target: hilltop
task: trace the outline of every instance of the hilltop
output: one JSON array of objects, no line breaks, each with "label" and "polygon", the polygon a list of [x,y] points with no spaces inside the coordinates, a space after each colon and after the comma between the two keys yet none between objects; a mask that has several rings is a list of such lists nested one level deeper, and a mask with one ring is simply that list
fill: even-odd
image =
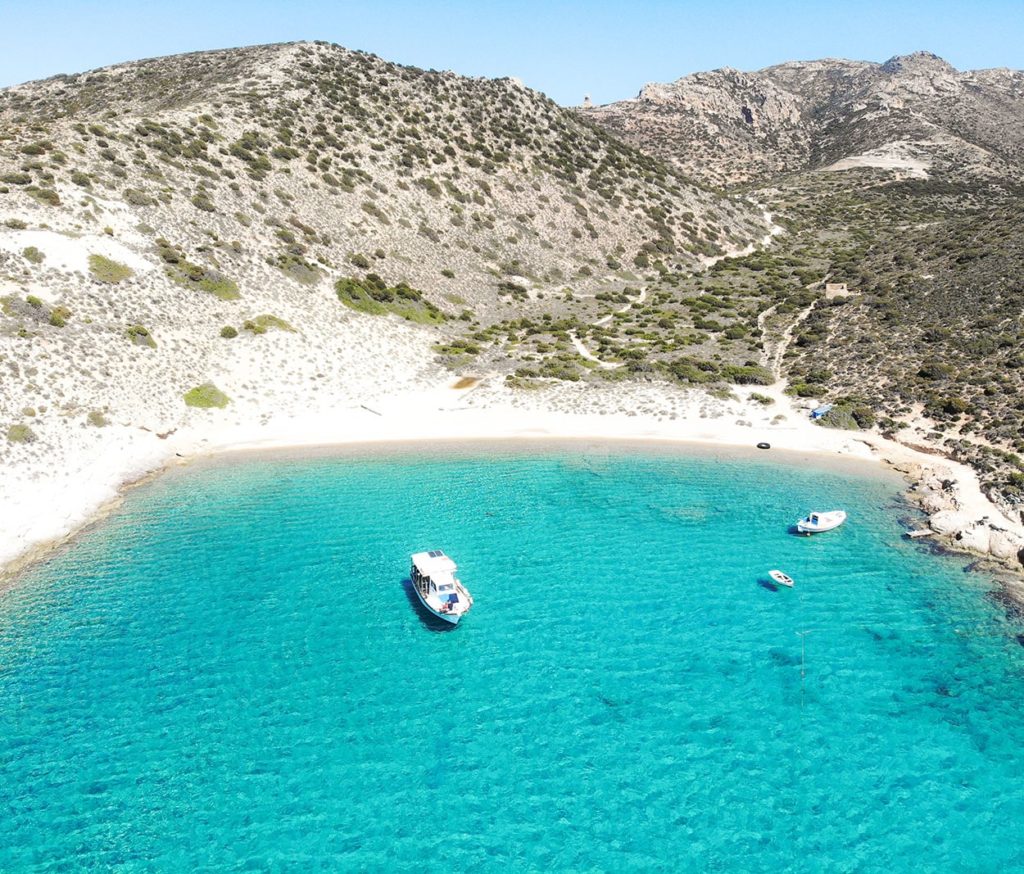
[{"label": "hilltop", "polygon": [[669,84],[645,84],[636,98],[582,111],[582,115],[709,184],[726,185],[764,181],[780,174],[811,169],[846,169],[857,166],[904,170],[915,175],[969,173],[981,178],[1024,178],[1024,72],[1001,69],[961,72],[930,52],[917,52],[878,63],[829,59],[786,63],[749,73],[727,68],[687,76]]}]

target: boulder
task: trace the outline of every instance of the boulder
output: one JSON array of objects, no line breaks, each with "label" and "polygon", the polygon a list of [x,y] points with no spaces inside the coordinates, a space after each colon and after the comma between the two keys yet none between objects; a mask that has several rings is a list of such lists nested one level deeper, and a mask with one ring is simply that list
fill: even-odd
[{"label": "boulder", "polygon": [[1017,536],[1005,531],[993,529],[990,535],[988,550],[993,557],[1004,560],[1012,559],[1018,555],[1024,547],[1024,543]]},{"label": "boulder", "polygon": [[951,497],[947,494],[943,492],[939,492],[927,490],[922,490],[917,493],[917,500],[921,508],[929,515],[938,513],[942,511],[949,511],[954,509],[955,505]]},{"label": "boulder", "polygon": [[983,524],[974,524],[961,530],[956,536],[959,546],[977,553],[988,554],[990,547],[991,530],[987,525]]},{"label": "boulder", "polygon": [[938,534],[945,535],[952,535],[964,529],[970,524],[970,520],[961,512],[950,509],[933,513],[929,518],[929,527]]}]

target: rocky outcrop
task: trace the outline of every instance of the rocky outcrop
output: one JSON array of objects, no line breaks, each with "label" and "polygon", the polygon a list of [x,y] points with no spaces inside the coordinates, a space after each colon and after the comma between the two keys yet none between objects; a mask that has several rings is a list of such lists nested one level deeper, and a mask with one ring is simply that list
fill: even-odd
[{"label": "rocky outcrop", "polygon": [[669,84],[646,84],[636,98],[586,110],[586,115],[635,144],[675,163],[688,173],[717,185],[766,179],[778,173],[824,167],[899,142],[922,148],[934,161],[953,168],[967,160],[969,173],[1024,176],[1024,135],[1018,121],[1024,114],[1024,73],[1005,70],[962,72],[932,53],[916,52],[877,63],[836,60],[792,62],[749,73],[727,68],[689,75]]},{"label": "rocky outcrop", "polygon": [[1024,565],[1024,537],[1008,528],[992,515],[979,516],[961,507],[957,497],[959,484],[950,471],[941,467],[931,468],[918,465],[896,467],[912,481],[906,496],[927,515],[929,529],[949,548],[993,559],[1017,571]]}]

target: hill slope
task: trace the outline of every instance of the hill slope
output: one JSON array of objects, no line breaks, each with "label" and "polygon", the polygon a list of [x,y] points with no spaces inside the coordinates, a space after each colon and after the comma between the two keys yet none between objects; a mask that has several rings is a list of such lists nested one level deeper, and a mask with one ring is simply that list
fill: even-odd
[{"label": "hill slope", "polygon": [[[325,43],[298,43],[187,55],[137,62],[0,91],[0,366],[5,377],[0,410],[0,462],[9,467],[110,442],[113,431],[162,434],[218,414],[225,422],[366,399],[382,389],[443,379],[443,362],[471,361],[466,333],[524,317],[586,320],[606,307],[597,297],[621,294],[639,257],[681,271],[766,233],[761,212],[742,201],[713,194],[512,80],[483,80],[401,66]],[[187,392],[212,382],[231,400],[217,414],[186,405]],[[552,372],[573,375],[584,361],[563,335],[551,348],[565,359]],[[515,369],[513,340],[492,353],[490,367]],[[220,396],[188,395],[203,404]]]}]

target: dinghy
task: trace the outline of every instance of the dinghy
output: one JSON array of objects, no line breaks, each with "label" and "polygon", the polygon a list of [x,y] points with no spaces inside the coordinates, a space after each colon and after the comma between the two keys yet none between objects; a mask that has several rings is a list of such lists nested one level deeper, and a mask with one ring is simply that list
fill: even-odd
[{"label": "dinghy", "polygon": [[794,580],[789,576],[780,570],[774,569],[767,572],[773,582],[780,586],[792,588],[794,584]]}]

